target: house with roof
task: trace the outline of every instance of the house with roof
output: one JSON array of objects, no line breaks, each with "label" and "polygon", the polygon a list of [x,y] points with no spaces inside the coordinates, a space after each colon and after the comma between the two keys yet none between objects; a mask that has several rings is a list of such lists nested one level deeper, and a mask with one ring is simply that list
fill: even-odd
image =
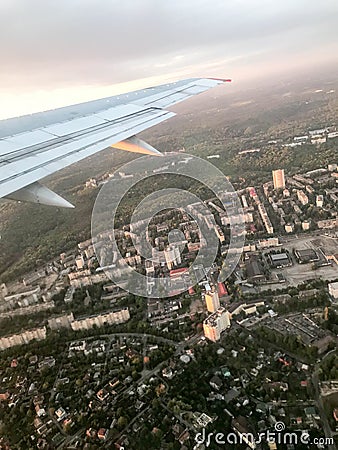
[{"label": "house with roof", "polygon": [[214,389],[218,390],[222,387],[223,383],[221,379],[216,375],[214,376],[213,376],[209,382],[210,386]]},{"label": "house with roof", "polygon": [[100,428],[98,431],[97,436],[99,440],[105,441],[107,439],[108,435],[108,430],[104,428]]}]

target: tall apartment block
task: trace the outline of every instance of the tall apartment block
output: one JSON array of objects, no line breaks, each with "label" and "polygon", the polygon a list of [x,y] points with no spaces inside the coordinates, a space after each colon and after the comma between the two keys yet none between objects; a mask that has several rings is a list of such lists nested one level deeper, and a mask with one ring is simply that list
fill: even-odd
[{"label": "tall apartment block", "polygon": [[272,171],[273,183],[274,189],[284,189],[285,187],[285,180],[284,169],[280,169]]},{"label": "tall apartment block", "polygon": [[219,309],[220,305],[219,297],[217,292],[215,291],[208,291],[205,295],[206,306],[208,311],[209,312],[213,313]]},{"label": "tall apartment block", "polygon": [[214,342],[218,341],[222,332],[226,329],[230,327],[231,314],[222,307],[216,311],[205,319],[203,323],[203,328],[205,337],[210,340]]}]

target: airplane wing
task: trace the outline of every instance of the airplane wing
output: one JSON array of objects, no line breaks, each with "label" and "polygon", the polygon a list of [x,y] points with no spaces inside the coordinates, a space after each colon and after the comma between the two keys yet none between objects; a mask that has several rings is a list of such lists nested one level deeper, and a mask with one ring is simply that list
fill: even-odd
[{"label": "airplane wing", "polygon": [[30,115],[0,121],[0,198],[6,198],[64,207],[74,207],[69,202],[39,183],[39,180],[110,146],[133,152],[149,154],[160,154],[156,149],[138,139],[135,135],[175,115],[166,109],[171,106],[229,80],[206,78],[202,79],[194,78],[129,93]]}]

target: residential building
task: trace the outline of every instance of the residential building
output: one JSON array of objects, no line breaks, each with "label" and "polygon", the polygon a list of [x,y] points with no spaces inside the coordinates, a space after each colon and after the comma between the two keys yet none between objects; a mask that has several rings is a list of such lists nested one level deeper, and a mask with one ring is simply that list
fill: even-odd
[{"label": "residential building", "polygon": [[305,191],[299,190],[297,192],[297,197],[300,203],[304,206],[309,202],[308,196],[303,192]]},{"label": "residential building", "polygon": [[305,187],[307,192],[310,194],[314,194],[315,191],[313,187],[309,185],[305,185],[307,186]]},{"label": "residential building", "polygon": [[180,250],[178,245],[171,244],[164,250],[164,254],[167,266],[169,270],[171,270],[178,265],[181,264],[181,257]]},{"label": "residential building", "polygon": [[75,288],[71,286],[67,290],[64,298],[64,302],[67,303],[72,302],[75,291]]},{"label": "residential building", "polygon": [[320,144],[325,143],[327,139],[326,136],[318,135],[313,135],[311,138],[311,144],[316,144],[316,145]]},{"label": "residential building", "polygon": [[262,220],[266,230],[268,234],[273,234],[274,230],[269,217],[266,210],[264,205],[263,204],[259,202],[258,205],[258,210],[260,214]]},{"label": "residential building", "polygon": [[126,307],[118,310],[102,314],[87,317],[74,320],[71,324],[71,328],[75,331],[78,330],[89,329],[96,325],[98,328],[106,324],[109,325],[123,323],[129,320],[130,316],[129,309]]},{"label": "residential building", "polygon": [[27,344],[33,340],[38,340],[36,341],[42,340],[46,338],[46,327],[41,327],[43,328],[38,328],[30,330],[25,331],[19,334],[16,334],[1,338],[0,339],[0,350],[4,350],[13,346]]},{"label": "residential building", "polygon": [[75,260],[76,265],[78,270],[84,269],[85,263],[84,259],[82,255],[79,255]]},{"label": "residential building", "polygon": [[323,203],[324,199],[323,195],[317,195],[316,198],[316,206],[321,208],[323,207]]},{"label": "residential building", "polygon": [[334,228],[338,226],[338,219],[336,218],[332,219],[328,219],[319,221],[317,223],[318,228],[323,229],[330,229]]},{"label": "residential building", "polygon": [[292,233],[294,230],[294,224],[291,223],[287,223],[285,226],[285,231],[288,233]]},{"label": "residential building", "polygon": [[338,299],[338,282],[328,283],[329,294],[336,300]]},{"label": "residential building", "polygon": [[205,319],[203,323],[203,328],[205,337],[214,342],[219,341],[221,333],[225,330],[230,327],[231,315],[225,308],[221,307],[216,311]]},{"label": "residential building", "polygon": [[48,320],[48,325],[51,330],[58,330],[62,328],[71,328],[71,324],[74,320],[74,318],[73,313],[72,313],[68,315],[64,315],[52,318]]},{"label": "residential building", "polygon": [[284,189],[285,187],[285,180],[284,169],[278,169],[280,170],[276,170],[272,171],[273,183],[274,189]]},{"label": "residential building", "polygon": [[257,246],[257,247],[261,249],[278,246],[280,245],[279,242],[279,238],[277,237],[273,237],[275,238],[271,238],[260,240],[258,241]]},{"label": "residential building", "polygon": [[310,229],[311,222],[308,220],[306,220],[302,222],[302,228],[305,232],[306,231]]},{"label": "residential building", "polygon": [[205,295],[205,299],[206,305],[208,312],[214,313],[220,307],[220,303],[218,293],[215,291],[208,291]]},{"label": "residential building", "polygon": [[101,440],[105,441],[107,439],[108,435],[108,430],[104,428],[100,428],[97,434],[98,439]]},{"label": "residential building", "polygon": [[225,242],[225,237],[223,232],[221,228],[217,225],[216,225],[214,229],[215,229],[215,231],[216,235],[219,240],[221,244]]}]

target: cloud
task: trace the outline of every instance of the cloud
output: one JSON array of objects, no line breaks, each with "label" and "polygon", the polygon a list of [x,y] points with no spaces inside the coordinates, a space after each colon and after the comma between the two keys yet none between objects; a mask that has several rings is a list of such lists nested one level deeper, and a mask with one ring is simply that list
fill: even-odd
[{"label": "cloud", "polygon": [[231,74],[239,74],[254,64],[272,64],[298,57],[300,62],[310,51],[313,56],[330,57],[335,48],[338,11],[338,3],[334,0],[305,0],[276,2],[272,0],[213,0],[173,0],[169,1],[149,0],[59,0],[53,3],[41,0],[0,0],[0,43],[1,65],[0,78],[1,94],[16,95],[40,90],[73,89],[82,89],[86,86],[110,86],[114,84],[149,78],[172,79],[176,76],[205,74],[210,65],[224,69],[231,64]]}]

